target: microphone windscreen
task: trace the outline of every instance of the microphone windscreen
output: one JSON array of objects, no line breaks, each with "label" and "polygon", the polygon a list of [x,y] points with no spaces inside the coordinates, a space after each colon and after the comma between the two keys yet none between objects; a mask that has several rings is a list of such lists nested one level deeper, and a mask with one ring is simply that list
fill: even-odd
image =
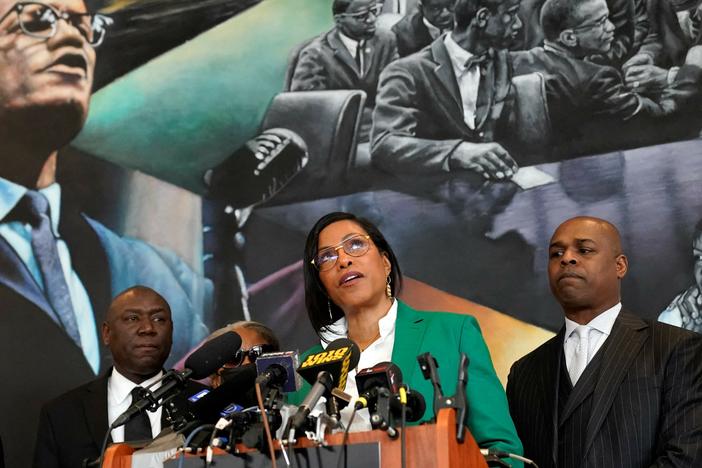
[{"label": "microphone windscreen", "polygon": [[221,415],[221,411],[229,405],[235,403],[245,408],[256,405],[256,397],[254,387],[257,374],[255,363],[237,367],[222,375],[223,380],[220,386],[206,392],[195,401],[191,400],[192,405],[192,411],[199,421],[204,423],[215,422]]},{"label": "microphone windscreen", "polygon": [[327,346],[326,350],[329,351],[347,347],[351,349],[351,353],[349,369],[354,369],[358,364],[360,360],[360,354],[361,352],[359,346],[353,341],[347,338],[340,338],[333,341]]},{"label": "microphone windscreen", "polygon": [[229,331],[205,343],[188,357],[184,363],[184,367],[193,371],[191,378],[197,380],[207,377],[215,372],[227,362],[232,361],[236,353],[240,349],[242,342],[241,337],[235,332]]},{"label": "microphone windscreen", "polygon": [[416,422],[421,420],[426,410],[426,403],[424,398],[422,394],[417,391],[415,391],[408,389],[407,394],[407,403],[406,420],[409,422]]}]

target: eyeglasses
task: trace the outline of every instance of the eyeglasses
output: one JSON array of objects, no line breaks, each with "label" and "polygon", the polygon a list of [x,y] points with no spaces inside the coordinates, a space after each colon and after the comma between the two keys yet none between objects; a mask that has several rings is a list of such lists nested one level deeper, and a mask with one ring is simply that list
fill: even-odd
[{"label": "eyeglasses", "polygon": [[236,352],[234,357],[228,364],[233,367],[237,367],[241,365],[244,361],[247,355],[252,364],[255,362],[257,358],[266,353],[273,351],[273,346],[266,344],[261,345],[256,345],[247,350],[240,349]]},{"label": "eyeglasses", "polygon": [[366,10],[361,11],[354,13],[341,13],[337,15],[342,17],[351,18],[363,22],[367,21],[371,15],[375,18],[379,16],[382,10],[382,4],[378,4]]},{"label": "eyeglasses", "polygon": [[428,13],[435,16],[441,14],[444,9],[450,13],[454,13],[455,9],[455,4],[452,2],[446,5],[428,5],[430,6],[424,5],[422,6],[423,10]]},{"label": "eyeglasses", "polygon": [[320,271],[326,271],[332,268],[336,263],[339,257],[338,253],[339,249],[343,249],[346,254],[355,257],[360,257],[367,253],[370,247],[370,235],[358,235],[351,237],[334,246],[322,249],[311,262]]},{"label": "eyeglasses", "polygon": [[103,42],[107,27],[114,22],[112,18],[98,14],[61,12],[49,5],[37,2],[18,2],[0,19],[2,23],[11,13],[16,13],[18,17],[18,23],[22,32],[29,36],[45,40],[54,36],[57,31],[59,18],[64,20],[79,31],[92,47],[97,47]]},{"label": "eyeglasses", "polygon": [[609,16],[605,16],[598,21],[591,23],[587,23],[570,29],[574,31],[592,29],[604,29],[606,25],[609,20]]}]

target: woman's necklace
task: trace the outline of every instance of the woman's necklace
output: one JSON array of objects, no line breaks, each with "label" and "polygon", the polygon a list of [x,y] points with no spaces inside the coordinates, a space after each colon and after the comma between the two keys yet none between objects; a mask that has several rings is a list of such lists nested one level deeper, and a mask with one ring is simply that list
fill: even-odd
[{"label": "woman's necklace", "polygon": [[359,344],[359,345],[361,352],[365,351],[368,347],[376,341],[381,335],[379,330],[377,333],[371,340],[367,342],[363,345]]}]

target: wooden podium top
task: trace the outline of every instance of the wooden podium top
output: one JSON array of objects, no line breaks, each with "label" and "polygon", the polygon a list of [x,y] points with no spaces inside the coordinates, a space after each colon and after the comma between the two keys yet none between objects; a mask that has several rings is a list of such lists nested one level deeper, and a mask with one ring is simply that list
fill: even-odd
[{"label": "wooden podium top", "polygon": [[[456,431],[455,412],[449,409],[444,409],[439,412],[436,424],[428,424],[406,428],[406,468],[487,468],[487,464],[471,434],[467,430],[465,440],[461,445],[456,440]],[[401,443],[399,438],[391,439],[386,432],[379,430],[350,433],[347,441],[348,445],[378,443],[380,448],[380,468],[395,468],[401,466]],[[102,468],[132,468],[132,455],[134,449],[124,444],[115,444],[108,448]],[[343,433],[328,434],[325,439],[327,446],[341,446],[343,441]],[[303,438],[295,446],[295,450],[316,447],[314,442]],[[231,456],[225,452],[218,451],[216,457]],[[241,453],[253,452],[253,450],[242,447]]]}]

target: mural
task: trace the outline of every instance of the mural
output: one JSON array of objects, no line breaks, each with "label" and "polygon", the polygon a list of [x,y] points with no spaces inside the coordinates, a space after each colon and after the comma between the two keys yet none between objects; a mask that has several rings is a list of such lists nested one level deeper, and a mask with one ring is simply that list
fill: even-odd
[{"label": "mural", "polygon": [[[407,279],[402,298],[417,308],[471,313],[479,319],[501,379],[512,361],[545,340],[563,324],[560,309],[550,297],[545,273],[549,235],[564,219],[581,213],[606,218],[620,227],[631,270],[624,282],[624,304],[642,315],[700,331],[702,300],[702,183],[700,84],[702,78],[701,13],[696,1],[663,0],[568,0],[385,0],[93,0],[67,0],[44,3],[0,0],[0,224],[1,373],[7,377],[0,400],[0,430],[9,467],[28,467],[40,404],[108,369],[110,362],[98,331],[111,296],[133,284],[145,284],[161,292],[171,305],[175,322],[171,366],[213,329],[244,318],[264,322],[276,331],[285,349],[306,348],[315,341],[303,305],[301,257],[306,232],[321,215],[339,209],[372,219],[392,243]],[[36,189],[49,204],[36,203]]]}]

